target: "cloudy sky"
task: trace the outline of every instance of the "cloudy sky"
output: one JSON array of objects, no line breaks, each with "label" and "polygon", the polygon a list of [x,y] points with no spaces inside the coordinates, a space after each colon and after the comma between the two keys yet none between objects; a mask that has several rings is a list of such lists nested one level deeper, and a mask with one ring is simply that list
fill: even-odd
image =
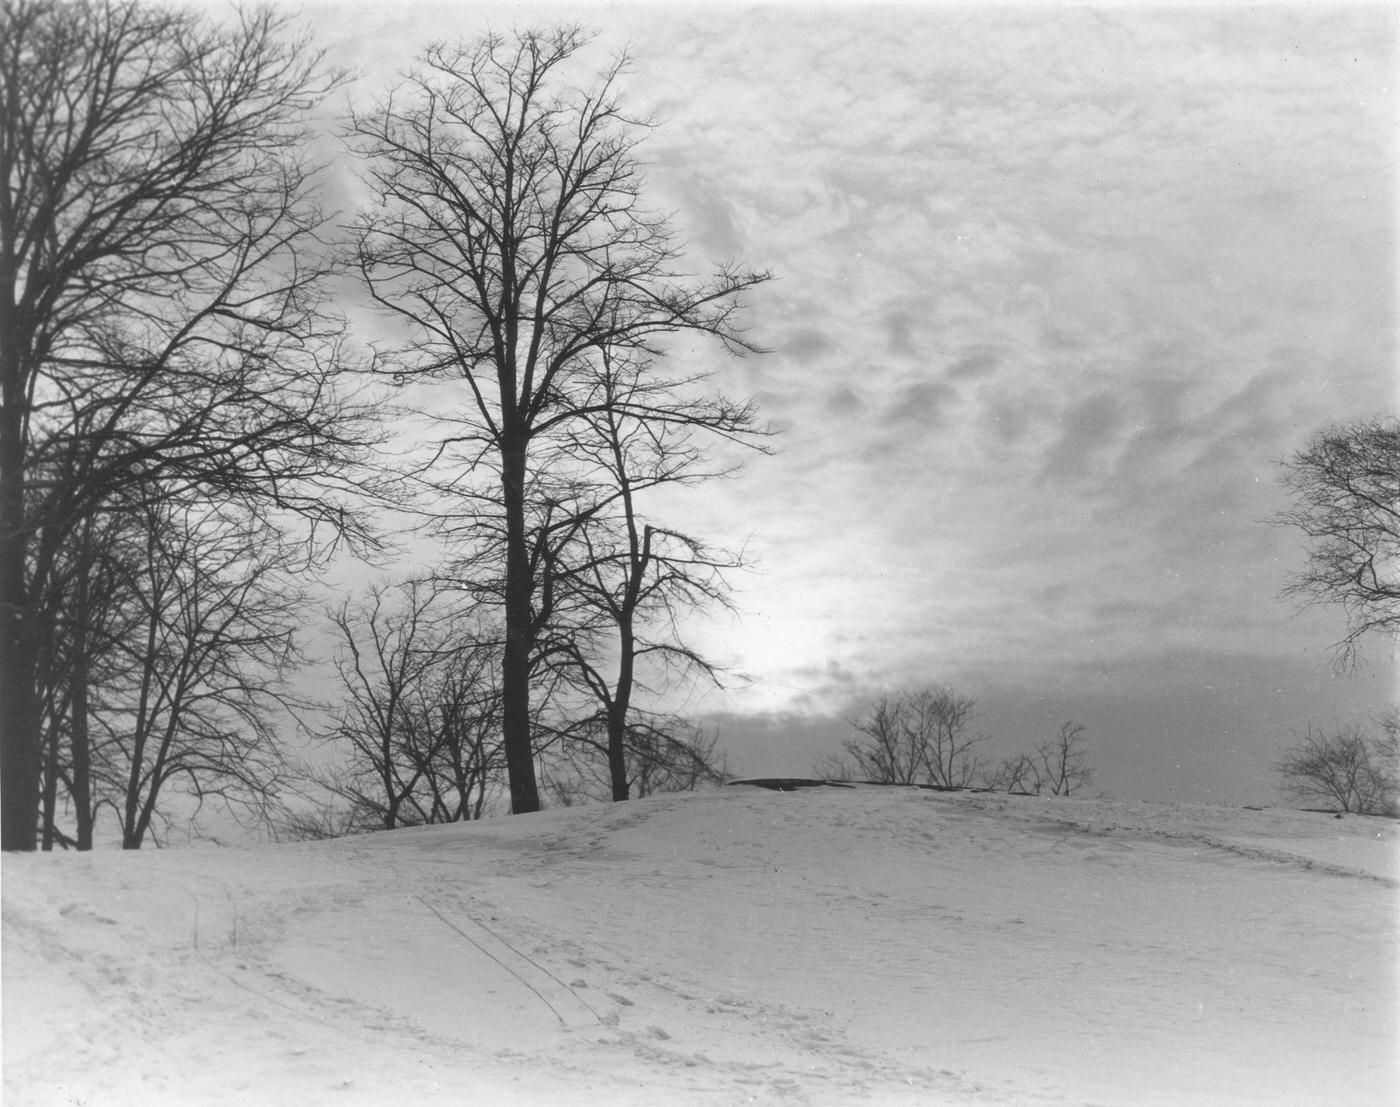
[{"label": "cloudy sky", "polygon": [[1338,611],[1299,613],[1277,595],[1304,555],[1300,539],[1265,522],[1284,505],[1277,463],[1330,421],[1396,411],[1396,15],[1384,8],[1007,8],[663,5],[479,6],[308,4],[314,34],[363,74],[356,97],[378,90],[422,42],[575,17],[598,30],[597,56],[631,43],[627,103],[664,123],[642,148],[655,204],[672,209],[697,261],[735,259],[775,272],[748,310],[749,334],[773,352],[732,362],[710,349],[682,350],[732,394],[753,396],[779,435],[775,456],[751,460],[743,477],[697,492],[683,507],[690,530],[748,550],[758,568],[738,582],[739,615],[691,628],[736,674],[729,689],[691,702],[719,727],[739,772],[801,773],[851,731],[843,722],[878,692],[941,683],[977,697],[993,755],[1034,744],[1070,718],[1086,724],[1101,789],[1125,797],[1267,803],[1278,746],[1305,726],[1369,717],[1395,695],[1391,647],[1378,641],[1355,672],[1334,674],[1329,648],[1345,630]]}]

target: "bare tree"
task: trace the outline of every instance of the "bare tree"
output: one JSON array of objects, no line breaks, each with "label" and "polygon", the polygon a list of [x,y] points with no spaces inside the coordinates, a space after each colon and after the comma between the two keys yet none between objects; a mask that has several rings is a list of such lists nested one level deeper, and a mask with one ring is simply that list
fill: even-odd
[{"label": "bare tree", "polygon": [[333,801],[319,803],[290,805],[275,819],[273,829],[276,840],[294,842],[327,840],[346,836],[357,832],[356,813],[351,806],[337,803]]},{"label": "bare tree", "polygon": [[51,565],[90,515],[137,487],[178,496],[196,488],[239,499],[267,520],[291,512],[332,533],[355,529],[341,490],[360,435],[335,387],[338,325],[322,316],[321,282],[330,265],[316,236],[323,220],[312,202],[304,114],[337,80],[323,71],[320,53],[287,36],[284,19],[267,11],[240,15],[231,26],[216,26],[187,11],[120,0],[0,0],[0,389],[0,763],[3,767],[2,848],[35,848],[43,762],[42,703],[35,666],[57,624],[44,617]]},{"label": "bare tree", "polygon": [[291,583],[297,553],[270,540],[251,517],[160,499],[142,506],[144,539],[128,566],[127,594],[135,609],[128,632],[103,648],[91,712],[96,734],[92,751],[98,806],[110,806],[119,816],[123,848],[134,849],[168,824],[172,788],[195,802],[195,811],[214,798],[230,811],[266,825],[289,773],[278,738],[279,727],[300,704],[286,683],[301,657],[297,642],[299,596]]},{"label": "bare tree", "polygon": [[353,134],[366,157],[377,206],[360,218],[359,267],[373,299],[415,332],[409,344],[380,363],[400,381],[457,380],[464,385],[465,405],[456,413],[437,403],[433,416],[443,428],[428,471],[437,491],[460,494],[466,473],[487,460],[506,535],[501,576],[505,631],[502,658],[504,734],[513,812],[533,811],[540,807],[531,738],[531,667],[544,616],[527,520],[533,448],[545,437],[589,409],[593,366],[603,350],[655,351],[662,336],[682,330],[714,336],[733,351],[747,348],[734,323],[739,295],[764,279],[762,274],[722,270],[706,281],[687,276],[665,218],[643,208],[635,147],[650,125],[627,116],[615,96],[625,57],[610,64],[587,91],[568,86],[562,70],[588,39],[577,27],[563,27],[428,49],[418,70],[378,110],[354,117]]},{"label": "bare tree", "polygon": [[1364,727],[1354,724],[1329,732],[1310,727],[1275,766],[1285,792],[1296,800],[1334,804],[1343,812],[1392,816],[1400,814],[1400,730],[1394,714],[1382,722],[1380,736],[1370,734]]},{"label": "bare tree", "polygon": [[863,719],[850,721],[863,737],[847,740],[843,747],[854,763],[855,772],[876,783],[916,784],[924,770],[924,750],[916,735],[905,726],[903,697],[882,696]]},{"label": "bare tree", "polygon": [[[34,636],[41,650],[33,665],[46,747],[41,806],[42,848],[51,850],[56,844],[90,850],[101,792],[94,781],[93,750],[94,711],[105,701],[100,689],[131,675],[118,645],[140,635],[142,619],[132,588],[138,553],[144,546],[143,511],[130,503],[88,515],[79,527],[65,528],[70,536],[57,557],[47,561],[44,578],[31,589],[43,602],[31,611],[30,619],[44,619],[47,632]],[[71,808],[75,826],[71,835],[60,828],[60,804],[65,813]]]},{"label": "bare tree", "polygon": [[1037,793],[1045,792],[1057,796],[1067,796],[1092,782],[1094,772],[1087,766],[1087,754],[1083,737],[1086,727],[1076,722],[1067,722],[1062,724],[1056,737],[1040,745],[1037,750],[1038,772]]},{"label": "bare tree", "polygon": [[440,591],[423,582],[409,581],[394,587],[374,586],[360,604],[347,601],[332,614],[341,645],[336,664],[345,698],[328,738],[346,754],[345,765],[320,774],[321,787],[350,806],[352,829],[380,829],[481,818],[503,768],[500,738],[501,697],[495,638],[471,615],[451,608]]},{"label": "bare tree", "polygon": [[634,727],[629,741],[630,762],[634,767],[630,783],[633,793],[640,798],[655,794],[697,790],[702,787],[723,784],[731,778],[725,756],[717,749],[718,735],[679,719],[672,719],[664,726],[649,725]]},{"label": "bare tree", "polygon": [[1087,753],[1083,736],[1086,728],[1080,723],[1064,722],[1055,738],[1041,743],[1032,754],[1024,752],[1005,758],[987,778],[988,787],[1026,794],[1068,796],[1092,782],[1094,774],[1087,762]]},{"label": "bare tree", "polygon": [[[583,613],[584,626],[566,624],[553,632],[560,641],[555,651],[596,705],[607,735],[606,752],[613,801],[625,801],[630,795],[629,745],[641,765],[654,760],[662,749],[685,754],[693,745],[672,746],[669,726],[658,731],[633,709],[637,692],[662,692],[663,688],[645,683],[640,666],[649,667],[653,682],[697,676],[717,681],[717,667],[683,640],[678,623],[684,612],[729,605],[726,573],[743,567],[741,556],[714,549],[692,535],[650,524],[643,516],[640,501],[657,488],[693,485],[732,474],[733,468],[709,464],[700,434],[761,449],[753,407],[716,396],[686,396],[704,377],[670,380],[655,373],[650,363],[602,350],[587,414],[569,425],[559,448],[574,470],[581,470],[582,504],[576,510],[578,523],[552,551],[547,569],[556,589],[569,593],[571,610]],[[639,744],[636,735],[656,732],[664,741]]]},{"label": "bare tree", "polygon": [[1318,435],[1288,462],[1284,482],[1294,497],[1295,507],[1278,515],[1275,521],[1298,528],[1311,539],[1308,561],[1286,592],[1308,603],[1336,603],[1346,611],[1349,631],[1337,646],[1340,663],[1353,662],[1362,636],[1373,630],[1393,636],[1400,631],[1400,420],[1390,418],[1335,427]]},{"label": "bare tree", "polygon": [[981,765],[974,751],[983,737],[967,733],[976,700],[943,687],[882,697],[863,719],[851,721],[862,737],[849,740],[843,745],[859,774],[879,783],[911,784],[924,782],[936,787],[953,788],[966,787],[976,779]]},{"label": "bare tree", "polygon": [[1005,758],[988,776],[986,782],[989,788],[1024,794],[1040,794],[1043,787],[1042,769],[1035,756],[1025,752],[1021,752]]}]

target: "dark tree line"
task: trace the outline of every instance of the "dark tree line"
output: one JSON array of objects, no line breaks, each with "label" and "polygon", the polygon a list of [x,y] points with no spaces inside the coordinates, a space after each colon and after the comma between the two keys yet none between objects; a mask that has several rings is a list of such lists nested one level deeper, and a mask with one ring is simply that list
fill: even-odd
[{"label": "dark tree line", "polygon": [[[350,506],[348,474],[368,434],[337,385],[339,323],[324,312],[325,261],[306,150],[306,113],[335,84],[316,51],[290,37],[282,19],[264,11],[218,26],[185,12],[130,3],[5,0],[0,7],[0,541],[0,753],[3,758],[3,846],[23,850],[54,836],[54,791],[66,783],[86,842],[93,805],[111,803],[122,810],[123,837],[136,845],[151,824],[155,792],[178,775],[199,794],[242,787],[260,715],[248,706],[271,689],[282,658],[274,651],[239,652],[248,628],[214,627],[193,601],[224,602],[234,588],[254,624],[276,565],[314,558],[324,540],[361,533]],[[242,552],[229,554],[230,533],[248,540]],[[252,633],[282,639],[265,623]],[[228,640],[207,648],[210,633]]]},{"label": "dark tree line", "polygon": [[[219,22],[130,0],[0,0],[0,794],[4,849],[91,845],[98,812],[111,809],[128,847],[161,832],[174,792],[201,803],[214,796],[265,820],[296,773],[280,743],[304,704],[291,690],[307,613],[303,582],[337,550],[372,547],[367,507],[385,493],[382,409],[358,397],[360,372],[326,292],[345,255],[333,243],[338,226],[318,208],[310,113],[341,80],[283,18],[262,10]],[[381,381],[435,383],[426,449],[394,485],[451,553],[429,582],[372,592],[334,614],[344,695],[330,730],[341,761],[318,776],[363,828],[479,816],[503,783],[515,812],[538,808],[537,759],[551,756],[551,784],[586,792],[603,764],[612,799],[714,775],[713,744],[640,701],[678,675],[716,675],[676,629],[686,610],[727,601],[726,573],[742,561],[644,513],[648,491],[723,474],[706,460],[704,439],[758,445],[754,410],[707,393],[703,372],[669,370],[665,337],[683,332],[711,336],[732,352],[751,348],[735,325],[739,297],[765,276],[726,268],[703,280],[688,276],[665,219],[644,207],[635,149],[650,125],[627,117],[615,94],[621,59],[580,92],[565,71],[588,37],[568,27],[427,50],[419,70],[377,108],[352,115],[347,132],[375,198],[350,229],[349,260],[373,302],[408,325],[409,342],[372,358]]]}]

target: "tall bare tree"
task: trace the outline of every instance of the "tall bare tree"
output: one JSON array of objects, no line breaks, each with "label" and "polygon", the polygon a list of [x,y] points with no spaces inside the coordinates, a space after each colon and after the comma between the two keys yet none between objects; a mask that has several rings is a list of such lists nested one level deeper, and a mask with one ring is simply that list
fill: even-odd
[{"label": "tall bare tree", "polygon": [[656,352],[663,336],[681,331],[713,335],[733,351],[748,348],[734,323],[740,295],[764,279],[763,274],[723,269],[704,281],[687,275],[665,217],[645,208],[635,149],[650,125],[626,115],[616,95],[625,57],[606,66],[587,90],[567,83],[566,65],[589,41],[575,26],[429,48],[416,72],[375,111],[354,117],[353,134],[366,157],[377,206],[360,216],[359,268],[374,300],[413,330],[412,339],[381,362],[400,381],[453,380],[433,409],[441,431],[431,458],[430,479],[441,492],[461,492],[464,473],[487,461],[506,534],[501,575],[505,631],[502,659],[504,734],[513,812],[536,811],[540,801],[531,742],[531,666],[542,617],[541,580],[528,525],[533,450],[542,439],[589,410],[593,367],[603,350]]},{"label": "tall bare tree", "polygon": [[313,202],[305,115],[334,83],[317,52],[288,34],[284,19],[267,11],[240,14],[231,25],[215,25],[188,11],[125,0],[0,0],[0,685],[1,847],[35,848],[42,769],[41,700],[35,663],[55,625],[43,617],[53,564],[86,519],[129,489],[158,487],[175,496],[194,488],[237,499],[269,520],[289,512],[335,531],[355,525],[338,487],[358,442],[336,386],[338,324],[322,315],[322,280],[330,266],[317,235],[323,219]]},{"label": "tall bare tree", "polygon": [[1294,497],[1294,507],[1276,516],[1278,522],[1298,528],[1311,540],[1307,562],[1286,592],[1309,603],[1336,603],[1346,611],[1348,631],[1337,647],[1341,664],[1354,661],[1361,638],[1373,630],[1393,637],[1400,632],[1400,420],[1392,417],[1338,426],[1316,435],[1308,446],[1287,462],[1284,483]]}]

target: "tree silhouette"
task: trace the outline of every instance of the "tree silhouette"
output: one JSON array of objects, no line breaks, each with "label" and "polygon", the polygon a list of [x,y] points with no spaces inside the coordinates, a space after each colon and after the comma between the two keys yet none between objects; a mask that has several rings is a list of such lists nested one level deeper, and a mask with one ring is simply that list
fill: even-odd
[{"label": "tree silhouette", "polygon": [[500,732],[500,683],[496,667],[497,643],[488,626],[431,585],[410,580],[396,586],[374,585],[357,601],[346,600],[331,614],[339,642],[335,663],[340,683],[339,702],[328,738],[348,755],[346,763],[319,775],[323,789],[349,805],[348,829],[383,829],[480,818],[503,772]]},{"label": "tree silhouette", "polygon": [[1333,804],[1342,812],[1393,816],[1400,812],[1400,725],[1393,713],[1383,720],[1380,736],[1371,735],[1361,725],[1348,725],[1330,733],[1310,726],[1275,765],[1285,791],[1294,799]]},{"label": "tree silhouette", "polygon": [[701,436],[762,448],[753,407],[694,392],[705,378],[667,379],[650,363],[602,351],[587,415],[571,423],[560,449],[579,475],[578,525],[567,532],[570,540],[554,549],[548,569],[556,590],[570,594],[569,609],[582,623],[563,627],[555,654],[597,707],[611,783],[611,799],[628,800],[634,774],[628,758],[656,773],[664,752],[674,750],[682,763],[691,760],[687,747],[652,737],[669,735],[675,726],[646,724],[634,712],[634,693],[647,690],[641,665],[655,682],[694,675],[717,680],[716,666],[682,639],[677,623],[686,611],[728,605],[727,573],[743,566],[740,556],[712,548],[694,535],[648,522],[640,502],[657,489],[693,485],[728,475],[733,467],[716,466],[708,457]]},{"label": "tree silhouette", "polygon": [[[592,388],[602,351],[659,354],[661,338],[682,330],[712,336],[734,351],[749,348],[734,326],[739,297],[765,276],[725,269],[702,281],[687,275],[665,217],[644,208],[635,149],[649,125],[625,114],[615,93],[625,58],[608,65],[586,91],[568,86],[563,70],[589,39],[575,26],[429,48],[416,72],[375,111],[354,116],[352,132],[366,158],[376,206],[361,214],[358,255],[361,274],[374,300],[413,333],[408,343],[382,356],[378,365],[400,382],[448,381],[431,409],[436,443],[420,475],[433,490],[455,497],[459,520],[496,510],[503,536],[499,575],[505,637],[502,654],[503,729],[513,812],[534,811],[540,806],[532,745],[531,678],[538,638],[552,615],[538,533],[532,538],[530,497],[543,440],[597,407]],[[489,491],[478,479],[490,470]]]},{"label": "tree silhouette", "polygon": [[1372,630],[1393,636],[1400,631],[1400,420],[1392,418],[1338,426],[1316,435],[1310,444],[1288,461],[1284,482],[1296,501],[1294,507],[1276,516],[1276,521],[1302,530],[1311,541],[1307,563],[1286,591],[1308,603],[1337,603],[1347,612],[1348,632],[1336,647],[1341,664],[1354,661],[1361,638]]},{"label": "tree silhouette", "polygon": [[[861,736],[845,741],[845,753],[853,760],[855,772],[874,782],[898,784],[926,783],[935,787],[954,788],[966,787],[976,779],[980,765],[974,749],[983,739],[967,732],[976,700],[947,688],[932,688],[879,698],[864,717],[851,722]],[[828,772],[839,767],[831,765],[821,771]]]},{"label": "tree silhouette", "polygon": [[235,501],[270,528],[305,521],[305,534],[357,534],[361,529],[349,505],[346,473],[365,431],[337,387],[339,323],[325,316],[322,283],[331,266],[317,235],[323,219],[313,202],[305,114],[337,80],[324,72],[320,54],[288,35],[284,19],[267,11],[241,14],[229,25],[215,25],[191,13],[121,1],[5,0],[0,5],[0,399],[0,763],[3,767],[1,847],[35,848],[44,752],[42,675],[36,667],[60,627],[51,620],[55,565],[88,522],[136,489],[140,500],[191,492]]}]

